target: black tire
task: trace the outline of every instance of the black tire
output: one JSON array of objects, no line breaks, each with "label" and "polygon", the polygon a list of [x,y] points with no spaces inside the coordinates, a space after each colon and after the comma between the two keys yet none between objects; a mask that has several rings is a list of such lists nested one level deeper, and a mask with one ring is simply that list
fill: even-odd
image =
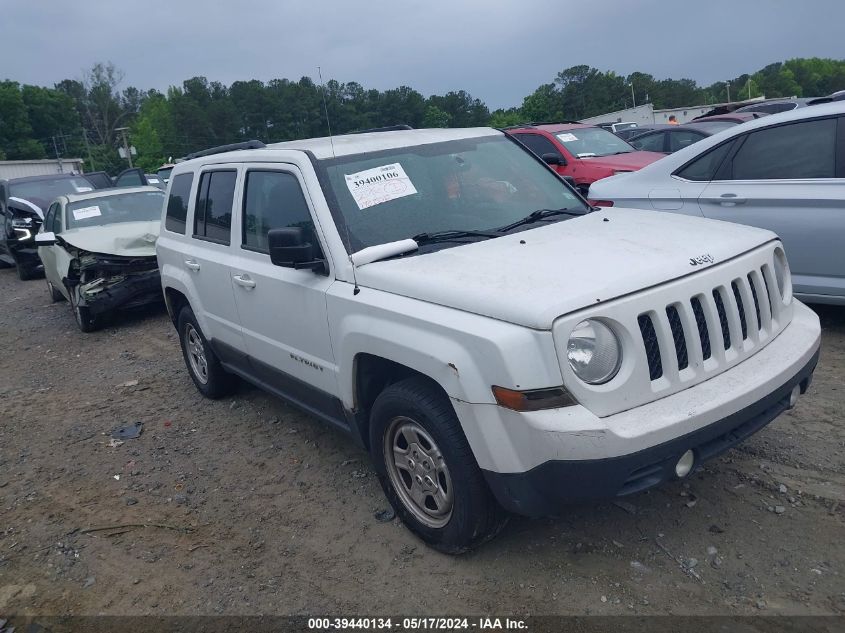
[{"label": "black tire", "polygon": [[52,283],[48,280],[46,281],[47,285],[49,294],[52,302],[57,302],[61,301],[65,299],[64,295],[54,287]]},{"label": "black tire", "polygon": [[16,267],[19,278],[22,281],[28,281],[33,279],[39,276],[39,272],[37,269],[33,269],[27,268],[19,263],[17,263]]},{"label": "black tire", "polygon": [[[407,527],[431,547],[448,554],[460,554],[480,545],[494,536],[504,527],[508,518],[493,496],[486,483],[448,398],[437,385],[422,377],[412,377],[390,385],[377,398],[371,410],[370,435],[371,453],[378,477],[389,502]],[[433,478],[440,495],[447,482],[451,489],[451,508],[448,516],[418,518],[428,510],[410,500],[408,478],[413,478],[408,467],[415,446],[422,449],[426,459],[432,455],[438,455],[447,468],[445,478],[440,470]],[[401,468],[388,464],[388,459],[398,462],[393,446],[397,437],[397,426],[410,428],[421,427],[418,444],[407,443],[408,462]],[[424,504],[436,505],[435,494],[427,494]],[[425,475],[424,462],[417,462],[415,472]],[[398,490],[393,480],[398,476],[400,486],[405,483],[404,491]]]},{"label": "black tire", "polygon": [[78,327],[84,333],[90,333],[96,331],[101,326],[101,321],[99,317],[92,314],[88,307],[78,305],[77,296],[78,286],[70,290],[70,307]]},{"label": "black tire", "polygon": [[[219,399],[233,392],[236,385],[235,377],[225,371],[219,361],[201,330],[195,316],[190,307],[186,306],[181,309],[177,319],[177,327],[184,360],[189,373],[198,390],[205,396],[211,399]],[[205,374],[202,370],[202,362],[195,357],[192,361],[192,356],[197,350],[193,346],[201,346],[202,356],[205,366]]]}]

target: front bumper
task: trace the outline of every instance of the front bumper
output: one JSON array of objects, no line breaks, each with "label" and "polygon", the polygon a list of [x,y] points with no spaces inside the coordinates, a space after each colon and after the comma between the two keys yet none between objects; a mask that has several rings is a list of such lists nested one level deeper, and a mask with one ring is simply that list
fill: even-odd
[{"label": "front bumper", "polygon": [[784,401],[797,383],[806,388],[817,361],[820,341],[819,318],[807,307],[795,301],[792,321],[766,346],[730,369],[677,393],[601,418],[582,405],[527,413],[519,413],[491,404],[470,404],[453,398],[452,402],[477,461],[502,505],[516,513],[532,515],[552,514],[565,503],[589,499],[607,498],[642,490],[674,476],[674,463],[688,449],[698,450],[697,462],[710,458],[763,427],[785,409]]},{"label": "front bumper", "polygon": [[11,241],[7,242],[8,248],[17,266],[25,269],[34,271],[44,266],[38,254],[37,246],[33,239],[24,241]]},{"label": "front bumper", "polygon": [[554,514],[564,505],[583,501],[624,496],[642,491],[675,478],[675,464],[688,449],[694,451],[696,468],[748,438],[789,408],[790,395],[797,385],[803,394],[809,386],[818,360],[818,349],[810,361],[787,382],[762,399],[719,421],[665,443],[630,454],[606,459],[548,461],[525,473],[498,473],[484,471],[488,484],[503,507],[512,512],[529,516],[542,516]]},{"label": "front bumper", "polygon": [[125,280],[105,288],[100,292],[85,301],[84,305],[95,315],[111,311],[117,309],[134,307],[163,300],[160,275],[159,269],[155,269],[147,272],[128,275]]}]

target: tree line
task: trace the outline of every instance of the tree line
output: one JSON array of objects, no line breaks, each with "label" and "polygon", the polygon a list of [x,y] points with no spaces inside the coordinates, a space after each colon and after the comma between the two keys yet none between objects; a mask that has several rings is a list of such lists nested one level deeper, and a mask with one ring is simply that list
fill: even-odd
[{"label": "tree line", "polygon": [[704,87],[689,79],[659,79],[640,71],[624,76],[583,65],[568,68],[524,98],[522,106],[491,111],[484,102],[462,90],[427,97],[407,85],[385,90],[368,89],[356,82],[327,81],[323,88],[306,76],[297,81],[285,79],[236,81],[229,86],[197,76],[163,92],[130,87],[122,88],[123,75],[112,63],[97,63],[79,79],[66,79],[50,87],[23,85],[11,80],[0,81],[0,159],[36,159],[74,156],[86,159],[86,171],[103,170],[114,173],[126,167],[126,161],[117,155],[124,128],[136,150],[135,164],[150,172],[169,159],[212,146],[253,139],[271,142],[328,135],[326,111],[334,134],[403,123],[416,127],[506,126],[526,121],[576,120],[648,102],[659,108],[712,103],[755,97],[822,96],[845,88],[845,60],[805,58],[770,64],[758,71]]}]

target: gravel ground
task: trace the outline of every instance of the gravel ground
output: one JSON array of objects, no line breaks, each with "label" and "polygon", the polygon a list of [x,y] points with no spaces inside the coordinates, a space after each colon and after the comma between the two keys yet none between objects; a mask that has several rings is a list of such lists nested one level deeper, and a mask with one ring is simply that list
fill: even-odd
[{"label": "gravel ground", "polygon": [[[101,331],[87,335],[78,332],[66,303],[50,304],[44,281],[20,282],[11,270],[0,270],[0,605],[0,614],[342,614],[735,614],[842,614],[845,610],[845,548],[841,547],[845,512],[845,381],[845,309],[818,307],[824,325],[821,360],[812,387],[793,410],[686,482],[673,483],[622,501],[571,508],[562,519],[513,519],[497,539],[464,557],[452,558],[429,550],[396,521],[381,523],[373,515],[388,506],[364,453],[324,424],[245,384],[232,398],[212,402],[198,395],[184,367],[175,333],[162,306],[123,316]],[[137,422],[145,424],[142,436],[110,447],[109,430]]]}]

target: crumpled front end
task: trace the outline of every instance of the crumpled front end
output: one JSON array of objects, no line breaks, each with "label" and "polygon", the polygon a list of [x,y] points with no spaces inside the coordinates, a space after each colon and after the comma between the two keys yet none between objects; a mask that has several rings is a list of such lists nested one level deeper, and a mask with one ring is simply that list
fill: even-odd
[{"label": "crumpled front end", "polygon": [[156,302],[162,300],[160,276],[156,257],[131,257],[93,253],[73,248],[75,257],[71,264],[65,283],[72,293],[78,291],[77,299],[80,306],[89,308],[92,314],[98,314],[121,308],[129,308]]},{"label": "crumpled front end", "polygon": [[19,265],[29,269],[35,269],[42,265],[38,255],[34,237],[39,231],[42,224],[42,218],[32,209],[24,208],[20,205],[9,204],[9,209],[12,216],[7,228],[7,247]]}]

